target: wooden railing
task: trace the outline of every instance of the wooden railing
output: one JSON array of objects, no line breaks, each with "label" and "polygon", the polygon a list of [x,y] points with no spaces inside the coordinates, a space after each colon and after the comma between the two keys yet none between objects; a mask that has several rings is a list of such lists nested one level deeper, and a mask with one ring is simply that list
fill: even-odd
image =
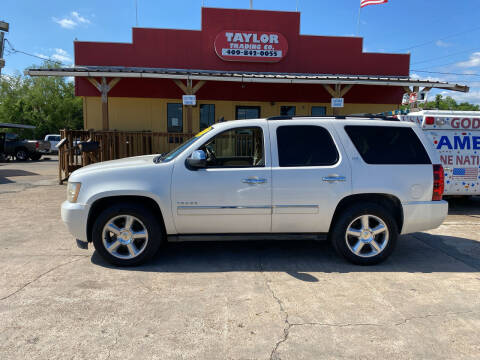
[{"label": "wooden railing", "polygon": [[[68,179],[71,173],[77,169],[92,163],[134,156],[167,152],[175,148],[185,141],[193,136],[193,134],[181,133],[137,132],[103,131],[61,130],[62,143],[59,149],[59,184]],[[97,150],[90,152],[81,152],[78,145],[83,142],[98,142],[99,146]]]}]

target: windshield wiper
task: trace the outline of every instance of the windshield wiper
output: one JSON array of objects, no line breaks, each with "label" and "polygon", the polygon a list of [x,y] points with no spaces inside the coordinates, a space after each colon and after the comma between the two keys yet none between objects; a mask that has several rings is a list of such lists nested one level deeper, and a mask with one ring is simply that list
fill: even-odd
[{"label": "windshield wiper", "polygon": [[165,157],[167,153],[161,153],[160,155],[156,156],[153,160],[154,163],[159,163],[163,160],[164,160]]}]

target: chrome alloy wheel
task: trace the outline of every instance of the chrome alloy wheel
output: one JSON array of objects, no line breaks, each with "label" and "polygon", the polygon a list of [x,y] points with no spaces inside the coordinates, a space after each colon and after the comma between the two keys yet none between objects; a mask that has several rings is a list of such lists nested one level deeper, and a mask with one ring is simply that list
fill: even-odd
[{"label": "chrome alloy wheel", "polygon": [[18,150],[16,153],[16,158],[19,160],[24,161],[28,159],[28,153],[24,150]]},{"label": "chrome alloy wheel", "polygon": [[345,236],[346,243],[351,252],[360,257],[366,258],[375,256],[381,253],[387,246],[389,239],[389,231],[384,221],[378,217],[373,215],[362,215],[352,221],[347,228]]},{"label": "chrome alloy wheel", "polygon": [[102,232],[102,240],[105,248],[112,256],[122,259],[131,259],[136,257],[144,251],[148,242],[148,232],[144,224],[137,218],[131,215],[119,215],[109,220],[105,225]]}]

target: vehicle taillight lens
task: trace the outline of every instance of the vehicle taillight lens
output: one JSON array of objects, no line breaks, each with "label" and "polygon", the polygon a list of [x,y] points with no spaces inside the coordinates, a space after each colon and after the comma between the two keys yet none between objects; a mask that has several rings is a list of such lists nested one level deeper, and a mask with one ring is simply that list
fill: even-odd
[{"label": "vehicle taillight lens", "polygon": [[434,125],[435,121],[435,118],[433,117],[426,117],[425,120],[425,124],[428,125]]},{"label": "vehicle taillight lens", "polygon": [[433,173],[434,179],[433,188],[432,201],[438,201],[442,200],[442,196],[444,191],[444,170],[442,165],[433,165]]},{"label": "vehicle taillight lens", "polygon": [[35,148],[38,149],[39,147],[39,142],[36,142],[35,144]]}]

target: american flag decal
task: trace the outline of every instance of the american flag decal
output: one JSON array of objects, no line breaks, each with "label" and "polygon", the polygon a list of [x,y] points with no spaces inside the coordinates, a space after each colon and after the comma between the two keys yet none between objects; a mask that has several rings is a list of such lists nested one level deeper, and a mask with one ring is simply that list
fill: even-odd
[{"label": "american flag decal", "polygon": [[470,167],[468,168],[454,168],[453,171],[453,179],[456,180],[476,180],[478,176],[478,168],[476,167]]},{"label": "american flag decal", "polygon": [[361,0],[360,8],[361,7],[362,8],[366,6],[371,5],[383,4],[388,2],[388,0]]}]

